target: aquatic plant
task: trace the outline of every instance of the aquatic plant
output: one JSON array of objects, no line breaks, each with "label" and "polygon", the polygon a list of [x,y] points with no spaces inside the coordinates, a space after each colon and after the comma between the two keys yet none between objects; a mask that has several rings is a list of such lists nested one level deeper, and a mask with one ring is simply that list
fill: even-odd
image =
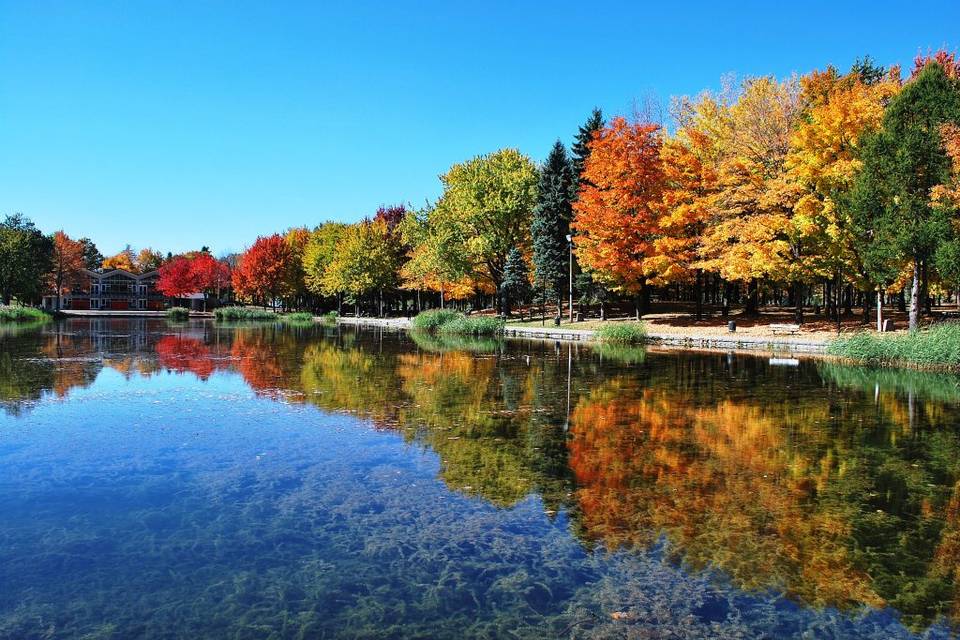
[{"label": "aquatic plant", "polygon": [[831,341],[827,347],[827,353],[852,362],[882,366],[897,365],[915,366],[923,368],[960,368],[960,323],[952,322],[934,325],[928,329],[897,335],[876,334],[871,332],[860,332]]},{"label": "aquatic plant", "polygon": [[43,310],[32,307],[18,306],[4,306],[0,305],[0,322],[45,322],[51,320],[51,315]]},{"label": "aquatic plant", "polygon": [[459,316],[448,322],[442,324],[439,328],[439,333],[450,335],[495,336],[501,334],[504,328],[504,321],[500,318],[489,316]]},{"label": "aquatic plant", "polygon": [[463,316],[454,310],[442,309],[432,309],[434,310],[423,311],[413,318],[412,323],[412,328],[428,331],[437,331],[441,326]]},{"label": "aquatic plant", "polygon": [[611,322],[601,327],[596,331],[595,335],[598,341],[602,343],[617,344],[639,344],[643,343],[646,337],[646,327],[644,323],[630,322]]},{"label": "aquatic plant", "polygon": [[170,308],[166,310],[165,315],[168,319],[175,320],[185,320],[189,318],[189,309],[182,307],[176,306]]},{"label": "aquatic plant", "polygon": [[336,324],[338,316],[336,311],[330,311],[320,317],[320,321],[326,324]]},{"label": "aquatic plant", "polygon": [[309,312],[295,312],[282,315],[280,319],[285,323],[303,324],[313,323],[313,314]]},{"label": "aquatic plant", "polygon": [[218,308],[214,312],[215,318],[219,321],[235,321],[258,320],[275,320],[279,317],[275,312],[253,307],[231,306]]}]

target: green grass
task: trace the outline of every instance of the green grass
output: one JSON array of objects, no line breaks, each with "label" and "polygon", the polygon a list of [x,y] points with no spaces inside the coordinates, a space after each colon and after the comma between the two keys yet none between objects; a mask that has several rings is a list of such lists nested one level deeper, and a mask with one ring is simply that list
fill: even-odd
[{"label": "green grass", "polygon": [[633,322],[612,322],[597,329],[595,335],[596,338],[599,342],[607,344],[642,344],[646,337],[646,328],[644,324]]},{"label": "green grass", "polygon": [[338,316],[336,311],[331,311],[321,316],[321,322],[328,324],[336,324]]},{"label": "green grass", "polygon": [[313,324],[313,314],[309,312],[295,312],[293,313],[289,313],[281,316],[281,320],[288,323],[301,324]]},{"label": "green grass", "polygon": [[35,322],[45,322],[51,319],[51,315],[45,311],[32,307],[10,306],[0,306],[0,322],[8,323]]},{"label": "green grass", "polygon": [[214,312],[215,318],[219,321],[238,321],[261,320],[276,320],[279,316],[274,312],[252,307],[231,306],[218,308]]},{"label": "green grass", "polygon": [[827,353],[855,363],[884,366],[895,365],[915,366],[922,368],[960,368],[960,323],[942,323],[925,330],[895,336],[863,332],[834,340],[827,346]]},{"label": "green grass", "polygon": [[185,320],[189,318],[189,309],[182,307],[172,307],[166,310],[165,315],[168,319],[175,320]]},{"label": "green grass", "polygon": [[435,309],[433,310],[423,311],[413,318],[411,326],[415,329],[427,331],[437,331],[443,325],[463,316],[456,311],[444,309]]},{"label": "green grass", "polygon": [[439,333],[447,335],[492,336],[496,336],[502,334],[504,327],[504,322],[502,319],[490,316],[459,316],[448,322],[442,324],[439,328]]}]

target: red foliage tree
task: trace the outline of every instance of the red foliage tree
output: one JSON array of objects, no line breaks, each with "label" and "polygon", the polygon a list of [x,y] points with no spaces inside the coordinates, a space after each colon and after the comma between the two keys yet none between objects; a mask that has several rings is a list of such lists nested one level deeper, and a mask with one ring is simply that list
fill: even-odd
[{"label": "red foliage tree", "polygon": [[290,247],[280,234],[264,237],[258,237],[255,243],[239,257],[237,266],[232,275],[232,283],[238,296],[274,304],[276,299],[289,293],[289,272],[294,266]]},{"label": "red foliage tree", "polygon": [[193,268],[193,260],[185,256],[178,256],[160,266],[157,289],[166,296],[176,298],[199,292],[201,288]]}]

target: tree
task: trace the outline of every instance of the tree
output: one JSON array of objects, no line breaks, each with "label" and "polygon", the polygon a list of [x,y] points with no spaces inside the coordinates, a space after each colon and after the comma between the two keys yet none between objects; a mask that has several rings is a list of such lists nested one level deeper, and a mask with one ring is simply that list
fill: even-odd
[{"label": "tree", "polygon": [[889,276],[889,265],[901,261],[910,263],[912,278],[909,329],[916,330],[919,324],[922,273],[935,255],[939,246],[950,237],[949,211],[933,198],[949,182],[952,164],[941,137],[944,124],[960,124],[960,85],[940,62],[933,60],[926,63],[891,101],[884,114],[881,129],[865,138],[860,155],[863,165],[857,176],[851,195],[860,237],[869,242],[872,258],[866,270],[878,284]]},{"label": "tree", "polygon": [[47,274],[51,271],[53,248],[53,240],[40,232],[30,220],[18,212],[7,216],[0,225],[0,299],[8,306],[14,297],[22,303],[37,301],[43,292]]},{"label": "tree", "polygon": [[290,264],[286,276],[286,288],[289,296],[293,297],[294,305],[298,307],[302,304],[308,292],[303,264],[303,258],[306,246],[310,236],[309,230],[305,227],[289,229],[284,235],[284,239],[288,246],[290,257]]},{"label": "tree", "polygon": [[771,277],[791,283],[803,277],[806,265],[802,231],[792,225],[792,205],[796,198],[792,184],[785,180],[785,163],[790,141],[799,113],[799,85],[794,79],[781,83],[770,77],[747,79],[737,100],[732,104],[714,102],[708,106],[711,133],[721,155],[718,164],[718,190],[711,198],[710,217],[705,227],[700,248],[700,268],[718,273],[727,280],[746,283],[749,291],[747,313],[757,312],[759,279]]},{"label": "tree", "polygon": [[440,295],[440,306],[444,307],[446,299],[460,299],[468,296],[474,291],[476,284],[471,278],[471,265],[463,248],[463,240],[460,228],[434,208],[429,206],[419,211],[408,211],[399,228],[404,245],[409,246],[408,259],[400,269],[402,285],[406,289],[437,291]]},{"label": "tree", "polygon": [[348,225],[336,222],[326,222],[315,228],[310,234],[304,247],[303,254],[301,259],[305,283],[308,290],[317,295],[324,296],[338,295],[343,292],[326,287],[328,282],[326,274],[336,255],[336,247],[339,240],[347,229]]},{"label": "tree", "polygon": [[147,273],[153,271],[158,270],[164,261],[163,255],[158,251],[148,248],[144,248],[138,252],[135,262],[136,269],[140,273]]},{"label": "tree", "polygon": [[478,277],[487,280],[499,295],[507,257],[513,247],[529,247],[531,213],[536,203],[537,169],[530,159],[514,149],[504,149],[488,155],[476,157],[466,162],[454,165],[442,178],[445,188],[433,214],[445,225],[450,225],[461,244],[461,249],[471,264],[473,273]]},{"label": "tree", "polygon": [[[664,177],[660,156],[661,132],[659,125],[639,122],[629,123],[623,118],[615,118],[608,127],[598,133],[591,145],[591,152],[584,169],[585,183],[574,206],[575,216],[572,226],[578,234],[574,237],[578,259],[592,271],[594,277],[610,287],[628,294],[644,293],[651,265],[646,262],[653,252],[653,240],[661,213]],[[637,304],[637,315],[641,313],[641,304]]]},{"label": "tree", "polygon": [[583,185],[585,180],[583,173],[590,153],[590,144],[600,130],[604,128],[605,122],[601,110],[595,107],[587,121],[579,129],[572,146],[572,170],[579,184]]},{"label": "tree", "polygon": [[502,285],[504,296],[504,314],[509,315],[512,303],[522,304],[530,300],[531,290],[528,267],[519,249],[515,248],[510,251],[505,267],[504,276]]},{"label": "tree", "polygon": [[103,270],[111,270],[118,269],[133,273],[137,273],[138,269],[136,265],[136,256],[132,247],[128,243],[122,251],[112,256],[105,258],[102,264]]},{"label": "tree", "polygon": [[347,228],[337,242],[333,260],[325,272],[324,281],[324,289],[342,292],[357,306],[361,298],[375,292],[379,294],[379,312],[382,316],[383,299],[382,294],[383,290],[396,286],[399,267],[399,256],[392,244],[392,237],[386,221],[382,220],[365,220]]},{"label": "tree", "polygon": [[201,288],[193,268],[193,260],[186,256],[176,256],[165,262],[159,269],[159,277],[157,283],[157,290],[167,297],[180,298],[199,292]]},{"label": "tree", "polygon": [[96,271],[102,268],[104,257],[100,252],[92,240],[88,238],[82,238],[78,241],[83,245],[84,251],[84,266],[87,270]]},{"label": "tree", "polygon": [[84,246],[82,242],[71,239],[61,230],[54,233],[53,237],[52,268],[49,277],[49,286],[54,293],[56,301],[56,311],[60,310],[62,296],[81,284],[82,278],[82,272],[85,267]]},{"label": "tree", "polygon": [[254,244],[242,254],[238,260],[237,268],[232,272],[232,281],[234,289],[238,296],[263,302],[275,306],[278,299],[288,294],[289,271],[292,260],[289,246],[281,235],[276,234],[266,237],[258,237]]},{"label": "tree", "polygon": [[537,200],[534,210],[531,231],[533,250],[533,261],[537,290],[551,293],[556,301],[558,316],[562,314],[562,300],[568,281],[569,261],[567,237],[570,233],[570,224],[572,217],[572,201],[575,191],[575,181],[572,167],[563,144],[558,140],[554,145],[540,173]]}]

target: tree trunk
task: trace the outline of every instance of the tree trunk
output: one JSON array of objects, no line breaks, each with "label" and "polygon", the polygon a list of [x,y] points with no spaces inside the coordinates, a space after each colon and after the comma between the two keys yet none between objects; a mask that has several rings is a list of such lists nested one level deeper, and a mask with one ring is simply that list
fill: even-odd
[{"label": "tree trunk", "polygon": [[703,285],[703,274],[701,269],[696,269],[695,290],[695,318],[698,322],[703,319],[702,289]]},{"label": "tree trunk", "polygon": [[606,319],[606,306],[604,301],[600,301],[599,306],[600,321],[605,321]]},{"label": "tree trunk", "polygon": [[877,329],[878,332],[882,332],[883,319],[882,312],[882,290],[878,287],[876,291],[876,307]]},{"label": "tree trunk", "polygon": [[909,331],[917,331],[920,306],[920,268],[919,261],[915,259],[913,265],[913,276],[911,288],[911,295],[909,315]]},{"label": "tree trunk", "polygon": [[802,325],[804,321],[803,313],[804,293],[804,286],[802,282],[796,282],[793,287],[792,296],[794,297],[795,311],[795,324]]},{"label": "tree trunk", "polygon": [[758,315],[759,306],[758,302],[759,292],[758,281],[754,277],[748,284],[748,290],[745,308],[745,315],[752,316]]}]

